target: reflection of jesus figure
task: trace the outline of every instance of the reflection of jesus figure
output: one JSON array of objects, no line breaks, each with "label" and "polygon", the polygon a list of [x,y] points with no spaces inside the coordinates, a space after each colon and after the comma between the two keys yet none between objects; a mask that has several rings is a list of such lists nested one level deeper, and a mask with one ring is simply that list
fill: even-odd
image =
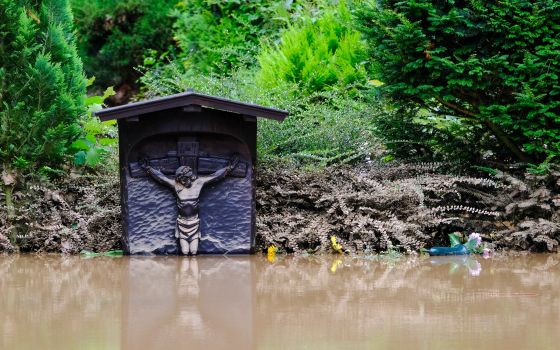
[{"label": "reflection of jesus figure", "polygon": [[207,184],[217,181],[225,177],[234,169],[238,162],[236,154],[226,167],[218,170],[210,175],[197,177],[189,166],[181,166],[176,170],[175,179],[169,178],[159,171],[149,166],[147,160],[143,160],[141,163],[142,168],[154,179],[161,184],[169,187],[175,191],[177,202],[178,211],[175,236],[179,241],[182,253],[186,255],[191,254],[196,256],[200,237],[200,220],[198,214],[199,199],[202,188]]}]

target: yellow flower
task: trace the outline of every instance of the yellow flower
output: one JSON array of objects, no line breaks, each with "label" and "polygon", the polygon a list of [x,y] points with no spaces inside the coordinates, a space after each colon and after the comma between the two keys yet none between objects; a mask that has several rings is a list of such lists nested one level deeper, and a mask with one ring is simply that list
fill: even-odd
[{"label": "yellow flower", "polygon": [[276,246],[272,245],[268,247],[267,252],[267,260],[271,263],[275,262],[276,258],[276,253],[278,249]]},{"label": "yellow flower", "polygon": [[343,254],[343,248],[341,244],[337,243],[337,240],[335,236],[331,236],[331,244],[334,251],[340,254]]}]

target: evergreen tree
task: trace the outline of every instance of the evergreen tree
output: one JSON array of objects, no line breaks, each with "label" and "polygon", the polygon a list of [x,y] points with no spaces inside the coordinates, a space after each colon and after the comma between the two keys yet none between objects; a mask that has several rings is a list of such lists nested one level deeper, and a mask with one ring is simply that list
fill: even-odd
[{"label": "evergreen tree", "polygon": [[401,103],[419,102],[436,115],[459,117],[463,123],[480,126],[495,136],[512,157],[524,161],[552,161],[560,156],[560,87],[558,75],[560,67],[560,3],[556,0],[473,0],[469,1],[395,0],[368,0],[369,6],[364,6],[358,14],[364,32],[371,42],[372,54],[382,67],[386,91]]},{"label": "evergreen tree", "polygon": [[9,202],[13,175],[8,175],[14,170],[25,173],[47,166],[57,166],[62,161],[69,145],[80,133],[79,116],[85,113],[84,101],[86,86],[81,60],[77,57],[72,27],[72,14],[67,0],[0,0],[0,165],[3,169],[6,198],[9,211],[14,209]]}]

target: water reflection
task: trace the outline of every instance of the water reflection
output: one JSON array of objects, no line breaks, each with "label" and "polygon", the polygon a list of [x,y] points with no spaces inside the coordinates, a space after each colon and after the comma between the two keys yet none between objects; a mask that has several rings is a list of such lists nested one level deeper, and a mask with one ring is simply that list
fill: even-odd
[{"label": "water reflection", "polygon": [[429,257],[430,264],[434,266],[438,266],[445,265],[449,266],[449,275],[459,272],[463,267],[471,276],[479,276],[482,270],[482,266],[475,256],[469,255],[465,255],[461,256],[435,256]]},{"label": "water reflection", "polygon": [[[327,262],[320,258],[297,258],[280,260],[272,266],[260,266],[257,273],[258,319],[266,315],[274,327],[264,327],[258,331],[260,342],[266,349],[305,348],[303,344],[313,344],[313,348],[340,349],[370,348],[459,349],[553,349],[560,340],[558,329],[560,318],[560,272],[557,255],[540,256],[505,257],[479,261],[473,257],[418,258],[386,263],[382,261],[346,257],[331,259]],[[273,280],[276,287],[271,291],[263,281]]]},{"label": "water reflection", "polygon": [[76,257],[44,256],[39,255],[27,256],[0,256],[0,349],[118,349],[121,337],[121,301],[125,272],[123,260],[113,259],[100,259],[82,260]]},{"label": "water reflection", "polygon": [[41,256],[0,256],[0,349],[159,349],[163,348],[198,349],[366,349],[374,348],[457,349],[528,349],[552,349],[560,339],[560,260],[558,255],[530,255],[479,260],[473,257],[412,258],[389,262],[361,257],[336,256],[312,257],[278,257],[270,262],[267,257],[129,258],[97,258],[84,260],[77,257]]},{"label": "water reflection", "polygon": [[127,290],[124,301],[126,325],[123,347],[127,349],[150,349],[175,347],[201,349],[253,349],[253,312],[254,294],[250,259],[243,258],[204,257],[200,258],[131,258],[128,263]]}]

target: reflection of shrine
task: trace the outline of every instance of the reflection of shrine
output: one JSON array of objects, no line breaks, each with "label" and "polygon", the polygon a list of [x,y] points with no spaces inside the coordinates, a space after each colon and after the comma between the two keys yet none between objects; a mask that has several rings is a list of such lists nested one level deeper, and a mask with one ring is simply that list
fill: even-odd
[{"label": "reflection of shrine", "polygon": [[254,330],[254,269],[252,259],[199,257],[195,258],[131,258],[128,267],[128,290],[124,291],[122,326],[123,332],[122,349],[163,349],[168,348],[191,349],[254,349]]}]

